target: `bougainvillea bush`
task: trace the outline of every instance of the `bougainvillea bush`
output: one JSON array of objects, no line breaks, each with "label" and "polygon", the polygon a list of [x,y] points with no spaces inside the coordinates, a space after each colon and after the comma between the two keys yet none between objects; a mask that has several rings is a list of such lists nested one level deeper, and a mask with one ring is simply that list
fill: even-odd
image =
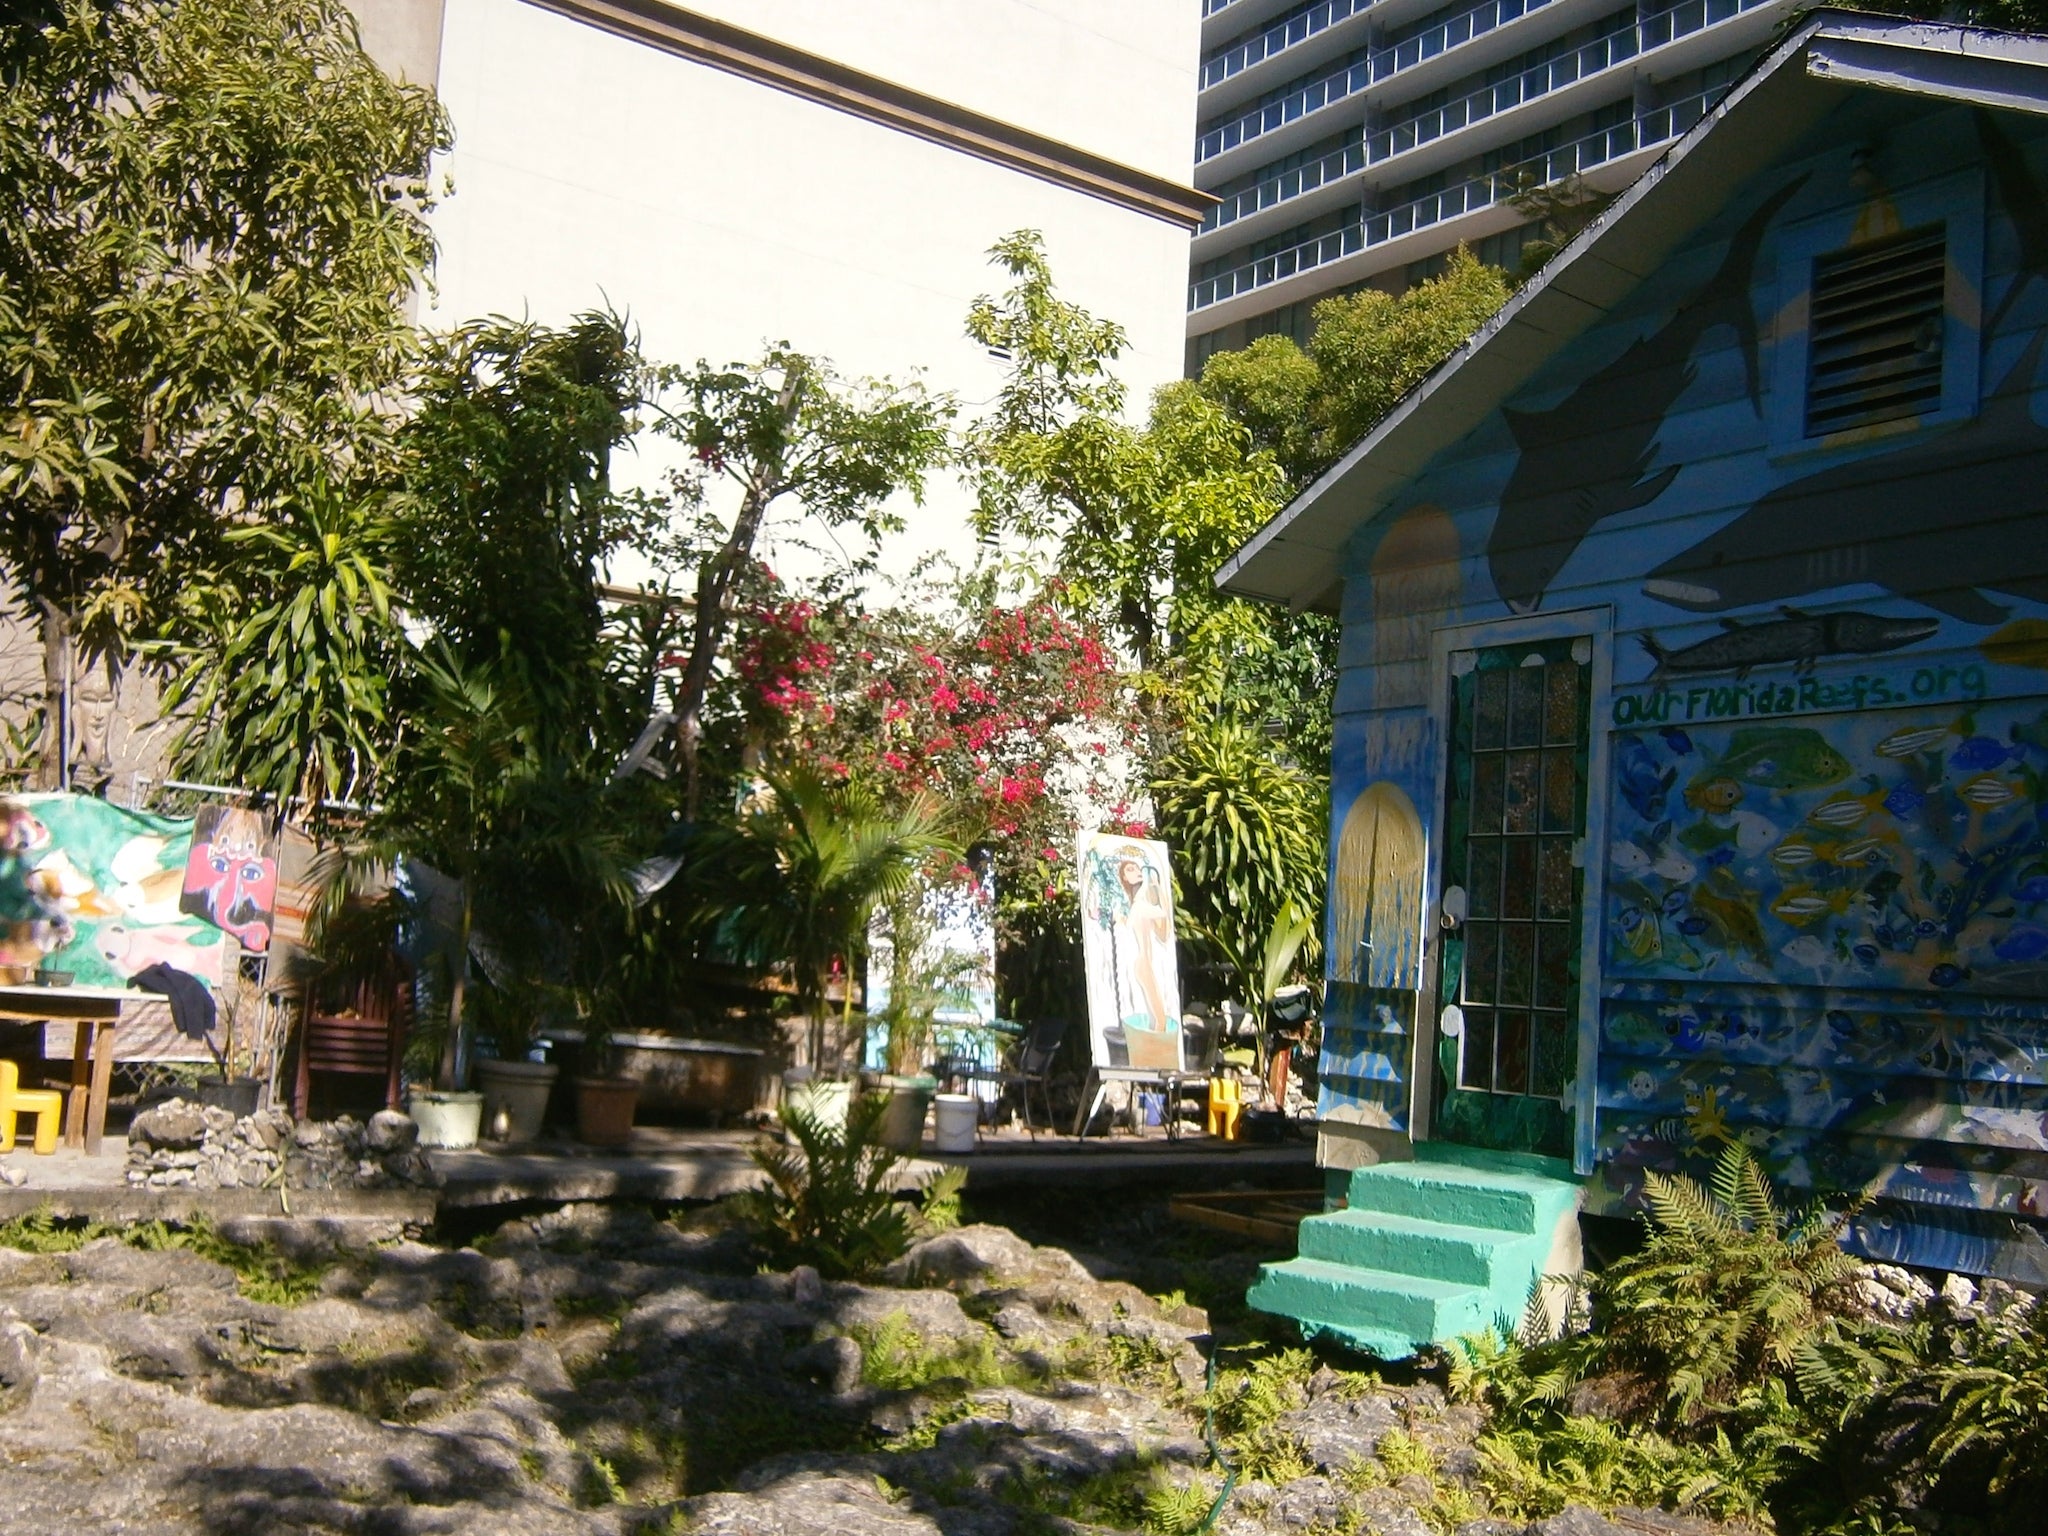
[{"label": "bougainvillea bush", "polygon": [[894,800],[931,790],[945,797],[996,858],[999,930],[1006,943],[1072,901],[1071,868],[1077,825],[1142,830],[1129,804],[1139,741],[1139,713],[1127,681],[1101,635],[1069,613],[1056,586],[1011,602],[958,597],[948,605],[870,609],[848,600],[819,602],[776,589],[749,614],[735,666],[751,733],[769,761],[807,760],[828,772],[857,776]]}]

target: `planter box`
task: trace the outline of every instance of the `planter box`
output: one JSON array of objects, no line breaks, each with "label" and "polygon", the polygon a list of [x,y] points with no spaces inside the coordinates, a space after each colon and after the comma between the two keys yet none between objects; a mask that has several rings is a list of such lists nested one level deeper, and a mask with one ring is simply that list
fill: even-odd
[{"label": "planter box", "polygon": [[[612,1035],[612,1066],[617,1076],[635,1079],[640,1085],[639,1107],[642,1114],[689,1112],[718,1119],[742,1116],[756,1109],[764,1051],[728,1043],[648,1034]],[[549,1034],[550,1041],[582,1043],[580,1033],[558,1030]]]}]

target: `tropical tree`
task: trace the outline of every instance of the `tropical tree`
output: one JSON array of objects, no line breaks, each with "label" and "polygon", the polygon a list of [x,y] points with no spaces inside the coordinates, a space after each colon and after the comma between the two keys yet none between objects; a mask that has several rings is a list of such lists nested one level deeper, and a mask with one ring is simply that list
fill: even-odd
[{"label": "tropical tree", "polygon": [[1285,470],[1290,490],[1299,490],[1330,466],[1503,304],[1513,290],[1507,273],[1481,263],[1462,245],[1451,254],[1442,273],[1393,296],[1373,288],[1320,301],[1313,309],[1311,334],[1305,349],[1284,335],[1261,337],[1244,350],[1214,354],[1204,365],[1199,389],[1224,407]]},{"label": "tropical tree", "polygon": [[1258,1014],[1296,970],[1318,967],[1328,819],[1326,783],[1281,759],[1263,735],[1237,720],[1225,717],[1191,723],[1150,783],[1159,834],[1172,848],[1179,912],[1198,938],[1232,974],[1239,997]]},{"label": "tropical tree", "polygon": [[[342,0],[45,0],[0,18],[0,320],[0,561],[23,615],[41,628],[48,693],[61,690],[75,651],[118,666],[139,636],[182,635],[193,585],[231,585],[241,548],[227,538],[244,521],[303,517],[305,496],[350,499],[389,464],[390,422],[381,405],[405,373],[412,339],[405,308],[433,252],[426,219],[430,158],[448,143],[447,123],[428,91],[392,82],[364,53]],[[58,732],[45,732],[44,778],[60,773]]]},{"label": "tropical tree", "polygon": [[693,371],[665,376],[680,404],[661,407],[659,431],[687,445],[693,461],[671,481],[680,502],[701,507],[707,488],[722,483],[740,498],[734,511],[704,510],[663,553],[675,568],[694,568],[694,602],[673,705],[687,819],[696,820],[702,801],[701,755],[706,701],[733,622],[755,572],[754,548],[777,505],[787,499],[824,530],[853,527],[872,544],[902,523],[886,504],[901,492],[921,501],[925,474],[943,460],[953,405],[949,397],[930,395],[921,384],[842,380],[827,363],[784,347],[772,348],[759,362],[718,368],[700,362]]},{"label": "tropical tree", "polygon": [[[206,781],[233,784],[297,809],[304,820],[323,825],[336,805],[369,794],[391,746],[393,678],[406,666],[409,647],[393,612],[392,570],[398,528],[387,496],[351,496],[322,476],[282,501],[271,520],[235,528],[224,539],[237,564],[233,583],[195,582],[181,598],[182,628],[196,640],[181,650],[188,664],[170,672],[161,702],[166,715],[181,722],[170,755]],[[263,594],[252,610],[243,591]]]},{"label": "tropical tree", "polygon": [[706,918],[723,919],[756,957],[789,963],[798,1007],[809,1028],[809,1061],[816,1067],[826,1060],[828,1043],[827,992],[835,961],[850,975],[874,909],[908,890],[922,866],[935,856],[960,857],[951,809],[937,795],[921,790],[893,807],[862,780],[837,778],[805,762],[767,775],[769,802],[748,813],[736,827],[708,829],[696,843],[689,874]]},{"label": "tropical tree", "polygon": [[403,485],[394,568],[409,614],[467,662],[516,667],[553,747],[573,756],[612,757],[633,741],[655,706],[655,666],[673,642],[679,605],[657,592],[623,616],[629,620],[649,612],[667,622],[649,634],[608,609],[600,590],[605,566],[619,551],[648,541],[664,509],[650,499],[614,488],[611,460],[633,437],[658,378],[624,317],[592,310],[557,328],[494,316],[430,340],[410,391],[414,406],[400,433]]}]

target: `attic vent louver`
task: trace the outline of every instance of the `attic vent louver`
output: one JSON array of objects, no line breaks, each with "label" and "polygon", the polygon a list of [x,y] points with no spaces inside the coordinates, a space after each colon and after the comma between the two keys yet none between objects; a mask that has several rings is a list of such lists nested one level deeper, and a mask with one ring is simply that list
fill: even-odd
[{"label": "attic vent louver", "polygon": [[1945,226],[1936,223],[1815,259],[1810,315],[1805,429],[1808,438],[1922,414],[1940,407],[1946,272]]}]

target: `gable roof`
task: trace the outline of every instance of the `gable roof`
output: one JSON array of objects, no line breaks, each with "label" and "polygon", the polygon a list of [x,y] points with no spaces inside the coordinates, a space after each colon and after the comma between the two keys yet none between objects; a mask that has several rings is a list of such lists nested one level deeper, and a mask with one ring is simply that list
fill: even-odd
[{"label": "gable roof", "polygon": [[1823,9],[1812,13],[1751,68],[1704,118],[1594,220],[1367,435],[1238,549],[1214,576],[1215,586],[1232,595],[1334,613],[1342,589],[1344,549],[1353,534],[1385,509],[1438,454],[1464,437],[1721,210],[1744,182],[1764,170],[1802,133],[1856,90],[1871,89],[2048,116],[2048,39]]}]

